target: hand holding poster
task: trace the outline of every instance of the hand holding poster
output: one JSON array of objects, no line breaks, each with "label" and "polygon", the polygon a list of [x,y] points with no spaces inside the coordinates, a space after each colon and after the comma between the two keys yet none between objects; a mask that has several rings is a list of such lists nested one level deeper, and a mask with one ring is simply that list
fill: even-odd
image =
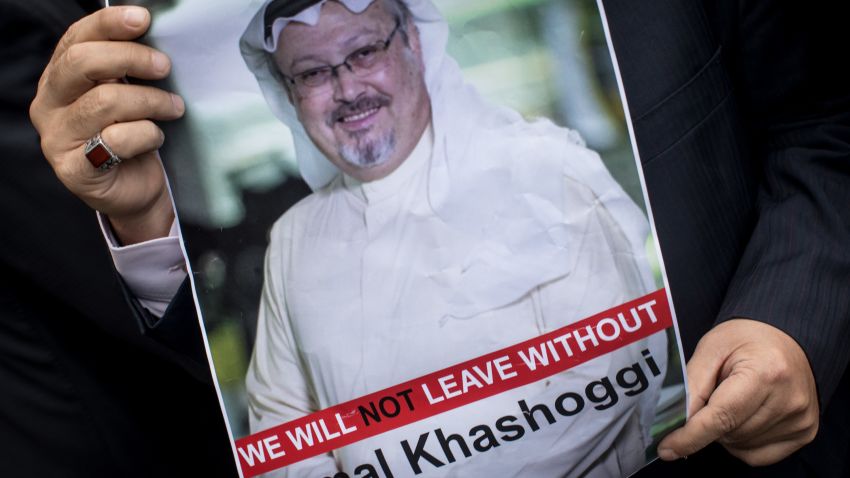
[{"label": "hand holding poster", "polygon": [[[186,98],[190,124],[183,135],[168,138],[179,149],[164,150],[193,270],[195,291],[213,351],[214,369],[221,379],[228,364],[213,342],[221,322],[221,304],[199,281],[209,282],[218,274],[197,250],[185,221],[215,225],[214,198],[188,193],[192,180],[203,182],[226,161],[258,161],[270,137],[242,107],[257,84],[269,109],[292,136],[292,143],[279,142],[280,154],[294,156],[299,175],[313,192],[288,209],[272,196],[262,206],[278,218],[269,235],[254,348],[246,383],[251,436],[238,439],[235,449],[245,476],[269,471],[275,476],[625,476],[646,463],[659,432],[683,420],[682,378],[675,341],[667,341],[673,318],[663,290],[657,292],[646,250],[649,228],[641,210],[578,133],[498,104],[503,86],[491,87],[495,98],[485,98],[447,51],[451,34],[442,12],[427,0],[272,1],[251,3],[250,8],[226,2],[198,4],[189,0],[156,14],[151,39],[173,57],[176,85]],[[555,47],[563,34],[547,15],[579,16],[577,3],[533,2],[544,37]],[[577,107],[585,100],[563,101],[564,118],[580,110],[596,145],[613,151],[617,129],[586,120],[604,108]],[[561,77],[593,77],[582,70],[560,72],[526,86],[526,92],[563,84],[574,100],[590,93]],[[478,72],[511,72],[523,82],[535,78],[532,71],[505,70],[505,59],[480,63]],[[506,19],[490,2],[465,11],[454,3],[458,16]],[[239,427],[239,408],[232,397],[223,403],[233,428]],[[576,60],[556,52],[542,72]],[[231,60],[240,35],[240,54],[255,80]],[[227,150],[215,140],[220,134],[243,146]],[[257,168],[238,169],[237,184]],[[533,48],[521,59],[546,57]],[[677,413],[664,417],[672,396]],[[237,249],[246,236],[234,235]],[[255,313],[235,312],[250,321]]]}]

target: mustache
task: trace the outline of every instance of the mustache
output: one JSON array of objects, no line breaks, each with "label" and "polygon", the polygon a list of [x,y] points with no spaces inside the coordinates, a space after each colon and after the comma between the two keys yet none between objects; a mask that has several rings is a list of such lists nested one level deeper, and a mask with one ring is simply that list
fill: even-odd
[{"label": "mustache", "polygon": [[389,96],[381,95],[373,95],[359,98],[352,102],[344,104],[331,113],[329,124],[331,126],[345,117],[355,115],[371,109],[388,106],[390,102]]}]

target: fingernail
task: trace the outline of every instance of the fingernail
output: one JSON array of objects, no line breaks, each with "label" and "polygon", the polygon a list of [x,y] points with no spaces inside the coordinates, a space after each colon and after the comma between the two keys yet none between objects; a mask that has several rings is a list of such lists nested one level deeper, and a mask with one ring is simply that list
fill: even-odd
[{"label": "fingernail", "polygon": [[663,460],[668,461],[672,461],[680,458],[676,452],[668,448],[658,449],[658,456]]},{"label": "fingernail", "polygon": [[178,113],[182,115],[185,109],[185,104],[181,97],[180,96],[173,93],[171,93],[171,98],[175,109]]},{"label": "fingernail", "polygon": [[153,52],[152,55],[152,63],[154,68],[159,72],[163,73],[167,70],[169,65],[169,61],[168,57],[164,54],[159,52]]},{"label": "fingernail", "polygon": [[146,19],[147,13],[146,9],[139,7],[131,6],[124,9],[124,20],[127,25],[131,27],[139,27],[143,25]]}]

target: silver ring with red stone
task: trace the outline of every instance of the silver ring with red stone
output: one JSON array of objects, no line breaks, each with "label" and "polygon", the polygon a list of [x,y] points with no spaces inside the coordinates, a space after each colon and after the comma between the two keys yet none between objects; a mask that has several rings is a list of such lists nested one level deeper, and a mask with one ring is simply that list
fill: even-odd
[{"label": "silver ring with red stone", "polygon": [[92,166],[103,171],[108,170],[117,165],[122,161],[103,140],[100,132],[86,142],[84,153]]}]

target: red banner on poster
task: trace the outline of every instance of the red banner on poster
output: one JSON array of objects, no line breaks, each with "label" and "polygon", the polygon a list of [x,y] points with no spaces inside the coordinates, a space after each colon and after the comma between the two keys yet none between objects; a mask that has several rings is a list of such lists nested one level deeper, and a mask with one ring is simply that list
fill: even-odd
[{"label": "red banner on poster", "polygon": [[311,414],[235,441],[240,464],[245,477],[252,477],[350,444],[554,375],[661,331],[673,325],[665,291],[662,289],[543,335],[403,383]]}]

